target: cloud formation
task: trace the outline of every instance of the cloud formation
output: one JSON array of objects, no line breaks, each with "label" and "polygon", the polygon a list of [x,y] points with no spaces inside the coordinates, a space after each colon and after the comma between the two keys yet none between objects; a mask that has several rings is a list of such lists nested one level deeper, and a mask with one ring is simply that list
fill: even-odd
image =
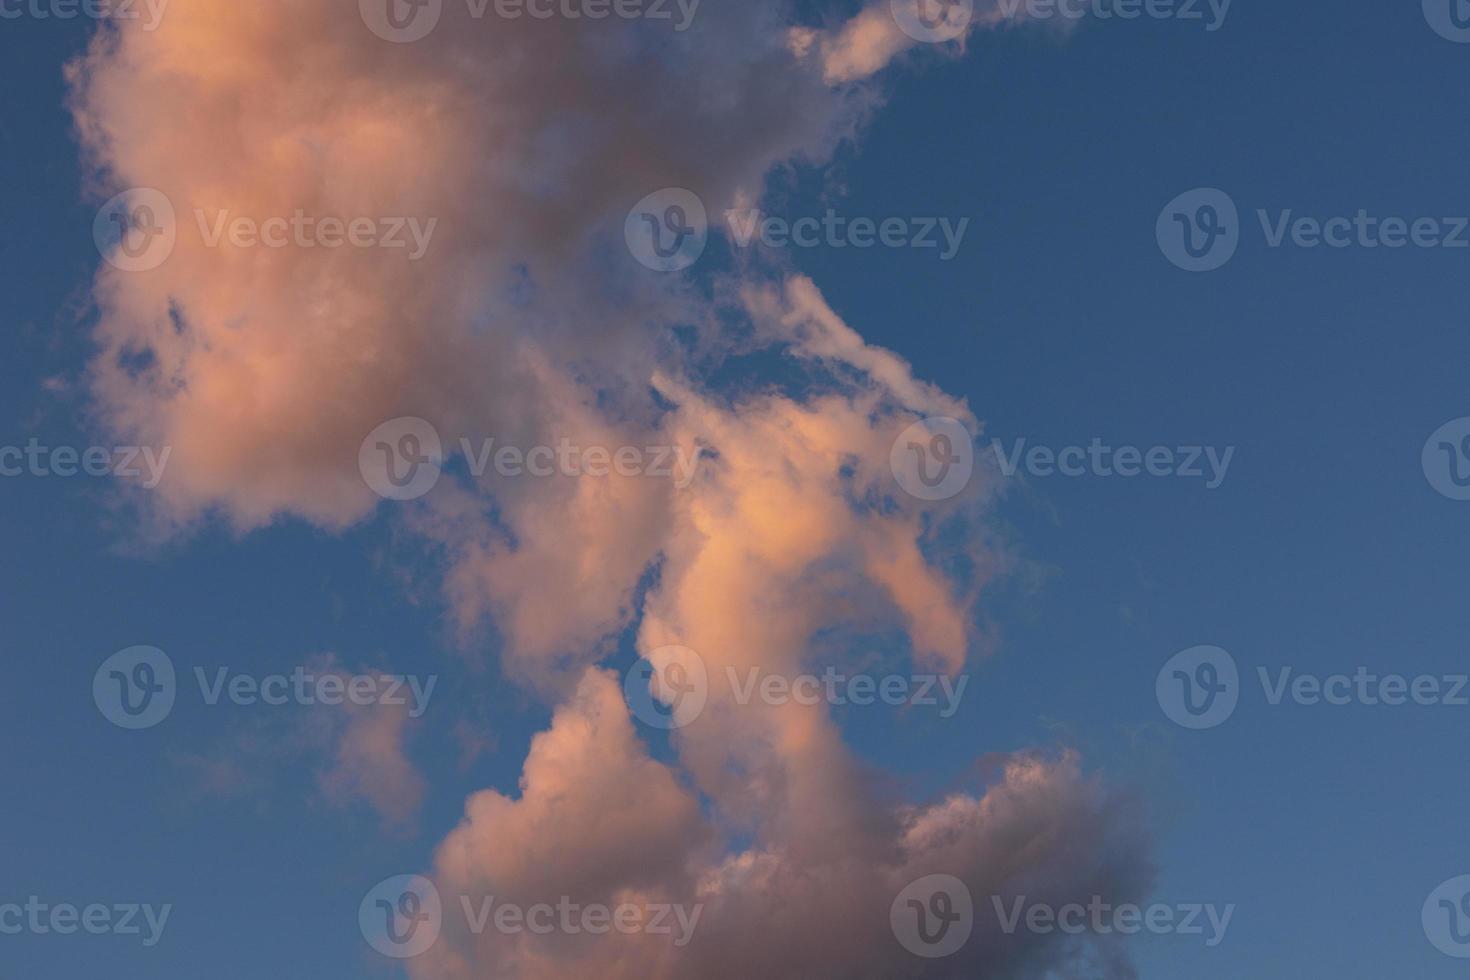
[{"label": "cloud formation", "polygon": [[[379,502],[357,472],[359,444],[379,424],[402,415],[429,419],[448,441],[494,435],[513,445],[672,445],[701,459],[687,487],[641,476],[468,479],[455,470],[402,518],[446,557],[443,588],[462,627],[490,621],[502,638],[505,670],[558,706],[524,764],[519,796],[481,791],[435,855],[433,874],[448,896],[491,894],[524,902],[678,902],[706,908],[695,941],[681,948],[651,934],[478,936],[452,929],[409,969],[419,979],[616,977],[1015,976],[1039,963],[1063,966],[1106,958],[1110,975],[1128,975],[1114,951],[985,933],[944,962],[917,961],[890,934],[888,905],[913,878],[943,872],[963,879],[978,899],[1019,889],[1064,900],[1136,896],[1148,879],[1134,816],[1065,753],[1011,755],[990,785],[919,806],[899,801],[847,746],[827,706],[738,704],[727,669],[789,674],[850,655],[858,636],[900,636],[896,657],[954,676],[984,649],[973,600],[1007,563],[985,532],[998,481],[982,469],[966,495],[932,504],[903,493],[888,464],[895,438],[916,420],[939,415],[979,428],[967,405],[916,378],[901,357],[863,342],[803,275],[755,265],[675,278],[647,272],[622,247],[622,226],[631,204],[662,187],[690,188],[716,213],[760,196],[772,171],[823,164],[882,100],[873,75],[917,44],[878,4],[829,29],[795,25],[785,4],[705,3],[691,31],[605,21],[484,21],[452,2],[431,38],[395,45],[370,32],[350,4],[305,0],[260,4],[201,0],[174,7],[156,32],[108,28],[70,71],[75,115],[101,198],[125,186],[157,189],[178,215],[174,252],[149,272],[102,267],[94,289],[99,315],[90,385],[100,423],[131,440],[175,447],[168,477],[151,500],[163,525],[183,528],[216,515],[243,532],[288,517],[339,529],[368,518]],[[710,668],[709,704],[698,721],[672,735],[670,760],[653,756],[604,662],[629,630],[645,654],[673,644],[695,649]],[[259,247],[205,234],[223,212],[261,222],[284,215],[437,221],[422,259],[375,247]],[[389,807],[417,777],[401,756],[401,719],[379,716],[351,724],[324,785]],[[768,357],[802,374],[802,385],[728,384],[714,368],[744,356]]]}]

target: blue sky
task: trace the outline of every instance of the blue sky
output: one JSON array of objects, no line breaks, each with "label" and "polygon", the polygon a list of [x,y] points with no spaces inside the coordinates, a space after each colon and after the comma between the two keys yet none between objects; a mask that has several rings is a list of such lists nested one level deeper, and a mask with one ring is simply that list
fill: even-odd
[{"label": "blue sky", "polygon": [[[962,58],[920,57],[883,77],[884,105],[832,165],[841,194],[807,173],[784,203],[786,213],[970,217],[965,245],[951,262],[921,249],[800,249],[791,259],[855,331],[912,362],[916,375],[962,398],[1000,444],[1236,447],[1219,488],[1188,478],[1015,477],[994,515],[1017,566],[981,598],[996,638],[952,720],[839,713],[849,744],[918,794],[949,787],[986,753],[1075,745],[1087,768],[1143,800],[1153,830],[1154,902],[1236,904],[1228,938],[1214,949],[1189,936],[1140,937],[1129,944],[1140,977],[1212,980],[1255,974],[1456,977],[1464,968],[1425,939],[1419,909],[1440,882],[1469,872],[1466,707],[1268,704],[1255,669],[1448,675],[1467,672],[1462,554],[1470,539],[1470,505],[1435,492],[1420,466],[1425,439],[1445,422],[1468,415],[1462,254],[1452,249],[1269,248],[1255,213],[1453,218],[1470,212],[1461,184],[1467,147],[1455,94],[1470,76],[1470,49],[1435,35],[1417,4],[1237,3],[1220,31],[1172,20],[1088,22],[1064,37],[1027,29],[973,34]],[[59,901],[173,903],[167,936],[153,949],[121,936],[0,936],[0,974],[46,977],[186,978],[208,965],[218,980],[276,975],[328,978],[399,975],[358,934],[356,903],[381,878],[425,868],[475,790],[513,792],[532,736],[547,726],[551,709],[490,666],[472,666],[434,589],[405,585],[404,565],[426,561],[385,511],[338,534],[289,518],[242,536],[216,522],[182,538],[145,546],[107,479],[0,478],[0,524],[10,545],[0,597],[12,682],[0,689],[9,796],[0,813],[0,901],[37,894]],[[0,105],[0,181],[4,181],[2,445],[95,443],[83,376],[96,316],[86,300],[98,259],[61,69],[87,42],[90,23],[0,21],[9,97]],[[389,828],[368,806],[325,802],[314,789],[315,759],[273,754],[246,793],[204,792],[179,758],[212,753],[299,709],[182,703],[163,726],[130,734],[109,725],[90,700],[92,674],[109,654],[138,643],[165,649],[179,666],[283,673],[330,650],[344,663],[442,675],[436,703],[408,750],[428,789],[411,827]],[[1228,649],[1244,677],[1238,710],[1220,727],[1192,732],[1171,723],[1155,698],[1155,674],[1174,653],[1203,643]],[[1240,209],[1241,246],[1224,268],[1194,275],[1172,266],[1154,238],[1161,207],[1198,186],[1223,189]],[[454,724],[463,719],[486,743],[467,757]],[[632,662],[626,637],[612,664]]]}]

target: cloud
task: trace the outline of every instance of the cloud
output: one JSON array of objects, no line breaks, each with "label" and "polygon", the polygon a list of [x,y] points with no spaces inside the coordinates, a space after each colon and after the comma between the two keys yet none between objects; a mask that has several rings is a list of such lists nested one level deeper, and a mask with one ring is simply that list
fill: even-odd
[{"label": "cloud", "polygon": [[[722,855],[713,850],[694,795],[678,785],[675,773],[647,756],[635,736],[613,679],[594,669],[530,752],[519,801],[488,791],[470,800],[465,821],[440,847],[433,874],[451,910],[438,945],[409,964],[411,976],[428,980],[579,977],[664,978],[944,977],[1070,975],[1086,965],[1089,976],[1132,977],[1126,958],[1110,937],[1056,941],[1050,936],[1005,933],[992,902],[1011,907],[1017,895],[1056,906],[1103,896],[1112,902],[1138,900],[1151,885],[1146,843],[1131,805],[1082,775],[1077,757],[1022,754],[1004,758],[1000,775],[982,795],[957,794],[922,808],[886,804],[856,789],[862,778],[851,766],[811,786],[805,802],[814,808],[827,802],[820,793],[837,792],[820,838],[766,837],[760,845]],[[476,933],[458,911],[463,901],[478,909],[487,898],[514,905],[671,904],[699,914],[692,941],[682,947],[650,934],[512,934],[490,927]],[[908,884],[933,873],[963,880],[975,901],[974,933],[958,954],[941,961],[920,961],[898,944],[889,928],[889,906]]]},{"label": "cloud", "polygon": [[[1015,754],[986,789],[917,806],[891,799],[823,705],[739,703],[728,677],[751,667],[792,676],[819,657],[848,659],[861,637],[895,637],[894,657],[952,676],[970,667],[987,646],[974,601],[1009,562],[985,531],[1000,481],[982,466],[965,494],[926,503],[902,491],[888,462],[896,437],[916,421],[938,415],[980,428],[966,404],[919,380],[902,357],[865,343],[807,278],[783,269],[713,265],[681,278],[648,273],[622,247],[623,222],[632,204],[664,186],[694,190],[713,213],[759,198],[772,171],[824,164],[882,99],[872,75],[912,46],[878,5],[833,28],[796,34],[785,4],[705,4],[688,33],[600,21],[477,20],[451,2],[436,33],[415,45],[386,43],[338,2],[199,0],[173,10],[155,32],[108,28],[71,69],[73,107],[100,198],[127,186],[162,192],[179,216],[174,252],[150,272],[101,268],[94,288],[99,317],[89,385],[100,424],[130,441],[175,447],[168,475],[151,502],[162,524],[183,529],[216,516],[243,532],[288,517],[339,530],[369,517],[379,503],[356,469],[361,440],[384,421],[411,414],[431,421],[449,446],[494,436],[502,445],[667,446],[700,461],[688,479],[466,476],[460,458],[429,495],[397,512],[406,529],[443,555],[443,588],[460,626],[494,625],[507,673],[557,705],[552,726],[532,743],[518,794],[476,793],[433,859],[440,887],[528,901],[675,902],[706,907],[696,941],[679,948],[651,934],[476,936],[452,929],[411,971],[421,980],[476,978],[1011,975],[1029,962],[1073,964],[1104,955],[1114,976],[1128,968],[1111,950],[980,934],[957,959],[924,965],[901,948],[888,929],[888,903],[914,876],[958,875],[977,896],[1019,887],[1063,897],[1133,897],[1148,879],[1135,816],[1066,755]],[[666,760],[650,755],[604,662],[630,632],[645,654],[672,643],[696,650],[710,669],[709,703],[700,719],[671,736]],[[335,799],[366,799],[392,820],[408,819],[424,787],[403,751],[405,718],[379,713],[353,717],[326,749],[321,788]],[[206,235],[223,212],[257,221],[295,215],[438,221],[423,258],[376,247],[253,247]],[[793,368],[801,384],[731,383],[719,368],[748,355]]]},{"label": "cloud", "polygon": [[[700,316],[684,293],[638,270],[621,248],[622,221],[633,203],[659,187],[687,185],[716,209],[783,160],[824,157],[853,127],[856,100],[835,98],[814,70],[795,61],[779,40],[778,11],[751,4],[708,5],[694,30],[676,36],[651,24],[621,30],[608,22],[472,19],[465,5],[450,3],[435,35],[417,44],[391,45],[368,31],[352,6],[316,0],[260,5],[204,0],[173,9],[156,31],[106,28],[69,71],[73,110],[99,200],[122,188],[147,187],[164,194],[176,214],[176,244],[165,262],[146,273],[101,267],[94,292],[100,315],[90,384],[102,421],[131,441],[174,446],[174,465],[154,501],[165,520],[186,525],[213,511],[245,530],[291,514],[337,528],[366,517],[376,501],[357,473],[357,447],[379,423],[405,414],[429,418],[452,440],[461,435],[547,436],[562,409],[535,391],[547,361],[564,374],[574,363],[585,384],[615,389],[646,373],[659,330]],[[293,218],[438,221],[426,254],[415,263],[403,249],[239,246],[211,235],[221,221]]]},{"label": "cloud", "polygon": [[793,28],[789,36],[790,49],[800,57],[815,57],[820,63],[825,81],[835,85],[864,80],[882,71],[900,56],[912,50],[939,44],[961,51],[971,32],[1025,21],[1025,3],[1008,4],[1005,0],[875,0],[853,17],[832,28],[822,30],[806,27]]}]

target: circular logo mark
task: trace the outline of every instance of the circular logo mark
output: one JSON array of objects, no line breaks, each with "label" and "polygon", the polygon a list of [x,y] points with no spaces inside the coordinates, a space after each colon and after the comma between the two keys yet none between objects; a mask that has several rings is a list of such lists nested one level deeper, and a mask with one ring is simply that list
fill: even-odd
[{"label": "circular logo mark", "polygon": [[177,236],[175,213],[171,201],[160,191],[150,188],[133,188],[119,193],[104,204],[95,217],[93,228],[94,241],[100,253],[109,264],[125,272],[143,272],[158,268],[167,260],[175,247]]},{"label": "circular logo mark", "polygon": [[1232,258],[1238,247],[1241,235],[1237,208],[1230,196],[1223,191],[1212,188],[1199,188],[1179,195],[1162,210],[1156,225],[1156,235],[1159,247],[1166,258],[1177,267],[1192,272],[1206,272],[1220,268]]},{"label": "circular logo mark", "polygon": [[968,486],[974,471],[974,444],[969,431],[957,420],[945,417],[934,417],[917,422],[904,430],[892,446],[890,454],[890,467],[901,488],[912,496],[922,500],[935,501],[952,498]]},{"label": "circular logo mark", "polygon": [[1216,727],[1230,718],[1237,706],[1240,690],[1238,671],[1235,661],[1227,651],[1215,646],[1197,646],[1176,654],[1161,668],[1156,680],[1156,697],[1163,711],[1175,723],[1186,728],[1200,730]]},{"label": "circular logo mark", "polygon": [[359,453],[359,469],[364,480],[371,489],[383,498],[396,501],[408,501],[424,496],[435,486],[440,476],[444,456],[439,434],[431,423],[416,417],[401,417],[378,426],[362,443]]},{"label": "circular logo mark", "polygon": [[162,650],[149,646],[134,646],[120,651],[107,658],[95,673],[93,683],[94,702],[107,720],[124,729],[139,730],[150,728],[164,721],[171,712],[176,696],[176,677],[173,662]]},{"label": "circular logo mark", "polygon": [[359,907],[359,924],[362,935],[373,948],[385,956],[396,959],[406,959],[418,956],[429,950],[439,938],[442,925],[442,904],[438,890],[432,881],[420,875],[400,875],[385,879],[367,893]]},{"label": "circular logo mark", "polygon": [[962,37],[968,30],[974,15],[974,0],[890,0],[891,13],[901,30],[910,37],[921,42],[942,43]]},{"label": "circular logo mark", "polygon": [[359,0],[360,15],[369,29],[380,38],[395,43],[409,43],[423,39],[436,28],[442,14],[443,0]]},{"label": "circular logo mark", "polygon": [[1451,879],[1438,886],[1425,901],[1421,914],[1423,928],[1426,936],[1437,949],[1449,957],[1470,958],[1470,875],[1463,875]]},{"label": "circular logo mark", "polygon": [[970,937],[974,922],[973,900],[968,887],[958,878],[945,874],[935,874],[916,880],[901,891],[892,904],[890,911],[890,923],[895,936],[903,947],[917,956],[933,959],[952,955],[963,947]]},{"label": "circular logo mark", "polygon": [[1461,501],[1470,500],[1470,416],[1449,421],[1429,437],[1422,451],[1422,466],[1427,480],[1436,491],[1448,498]]},{"label": "circular logo mark", "polygon": [[1426,19],[1433,30],[1446,39],[1459,43],[1470,43],[1470,4],[1463,0],[1423,0],[1423,8]]},{"label": "circular logo mark", "polygon": [[625,239],[630,252],[639,263],[652,270],[662,272],[682,271],[693,265],[704,252],[708,241],[708,219],[706,209],[701,199],[691,191],[680,188],[667,188],[649,195],[638,202],[630,212],[625,222]]},{"label": "circular logo mark", "polygon": [[651,727],[663,730],[682,728],[697,719],[705,708],[708,697],[708,674],[702,658],[693,650],[682,646],[665,646],[652,651],[633,665],[625,677],[624,688],[625,698],[634,716]]}]

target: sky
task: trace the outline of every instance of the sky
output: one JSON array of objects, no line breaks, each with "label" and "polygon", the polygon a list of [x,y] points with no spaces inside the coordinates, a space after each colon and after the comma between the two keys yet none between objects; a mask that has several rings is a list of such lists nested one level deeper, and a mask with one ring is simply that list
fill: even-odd
[{"label": "sky", "polygon": [[[1458,89],[1470,76],[1470,30],[1449,4],[1259,4],[1087,7],[1073,20],[1034,0],[921,19],[901,2],[704,3],[636,17],[514,16],[519,7],[418,7],[325,0],[173,0],[128,18],[66,17],[61,0],[0,1],[0,290],[0,473],[6,801],[0,819],[0,977],[235,978],[897,977],[1460,976],[1470,952],[1466,614],[1460,558],[1470,539],[1470,412],[1459,266],[1470,254]],[[492,906],[631,909],[628,930],[472,921]],[[54,929],[54,907],[98,907],[98,931]],[[105,452],[105,475],[72,474],[59,447]],[[1119,934],[1125,906],[1169,925]],[[895,698],[861,697],[855,677],[894,683]]]}]

